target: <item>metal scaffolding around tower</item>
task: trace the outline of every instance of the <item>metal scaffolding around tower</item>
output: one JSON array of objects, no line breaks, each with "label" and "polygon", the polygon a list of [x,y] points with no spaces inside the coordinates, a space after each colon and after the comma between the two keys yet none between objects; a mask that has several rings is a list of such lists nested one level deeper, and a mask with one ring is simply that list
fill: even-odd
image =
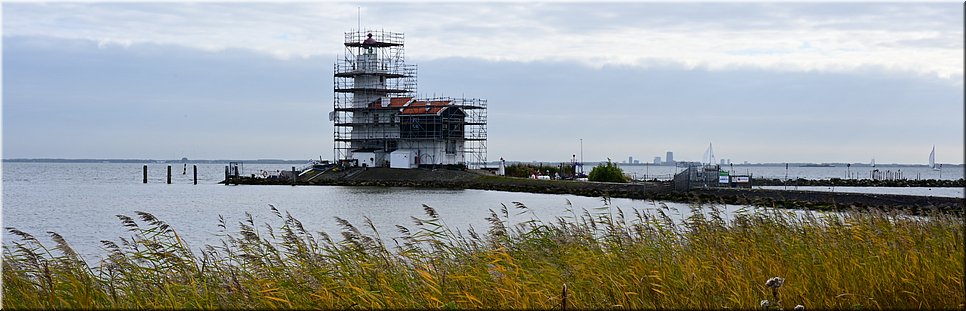
[{"label": "metal scaffolding around tower", "polygon": [[[408,107],[423,107],[420,103],[438,103],[439,107],[458,111],[460,118],[447,120],[442,118],[423,118],[418,126],[427,129],[438,129],[428,136],[429,140],[438,144],[438,148],[445,148],[444,154],[452,154],[454,150],[450,148],[451,140],[446,145],[448,139],[457,139],[455,162],[464,164],[471,168],[485,167],[487,160],[487,100],[475,98],[455,97],[433,97],[412,102]],[[402,122],[400,126],[406,139],[407,127],[413,127],[407,122]],[[416,141],[403,141],[400,145],[412,149]],[[402,112],[403,120],[412,112],[412,108],[404,108]],[[447,110],[440,109],[437,115],[443,115]],[[446,164],[456,164],[451,162],[442,161]],[[449,128],[450,134],[445,133]],[[430,110],[434,114],[437,110]],[[446,122],[452,122],[448,126]],[[427,145],[424,143],[419,147]]]},{"label": "metal scaffolding around tower", "polygon": [[378,122],[381,117],[387,117],[379,110],[389,110],[388,107],[370,107],[370,103],[380,99],[405,96],[412,97],[416,90],[416,66],[405,64],[404,45],[404,34],[388,32],[377,30],[346,32],[344,41],[345,55],[334,64],[334,110],[330,118],[334,123],[334,159],[349,159],[352,150],[368,148],[388,149],[392,138],[389,122]]},{"label": "metal scaffolding around tower", "polygon": [[[416,100],[416,65],[406,65],[404,51],[404,34],[367,29],[345,33],[345,55],[334,64],[334,111],[329,115],[334,124],[334,159],[351,161],[361,165],[382,166],[400,167],[417,167],[423,165],[465,165],[474,169],[486,164],[486,100],[443,97]],[[397,162],[409,161],[403,164]]]}]

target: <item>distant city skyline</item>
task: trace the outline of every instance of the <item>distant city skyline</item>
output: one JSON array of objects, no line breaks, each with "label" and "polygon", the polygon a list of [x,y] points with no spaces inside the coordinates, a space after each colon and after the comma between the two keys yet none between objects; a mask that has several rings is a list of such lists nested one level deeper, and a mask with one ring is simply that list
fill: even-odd
[{"label": "distant city skyline", "polygon": [[361,24],[365,27],[405,33],[407,62],[418,66],[418,95],[484,97],[488,100],[488,160],[565,162],[582,152],[585,163],[628,158],[698,161],[711,141],[717,158],[732,159],[732,163],[869,163],[925,164],[934,144],[937,163],[962,163],[964,155],[963,54],[963,7],[961,3],[373,3],[326,2],[318,3],[3,3],[3,39],[2,158],[309,159],[332,158],[332,65],[342,50],[343,34]]}]

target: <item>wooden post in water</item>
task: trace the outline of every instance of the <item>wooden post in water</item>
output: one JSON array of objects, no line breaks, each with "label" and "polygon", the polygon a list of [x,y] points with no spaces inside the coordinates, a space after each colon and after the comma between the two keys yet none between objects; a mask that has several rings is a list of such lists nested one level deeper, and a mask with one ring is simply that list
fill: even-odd
[{"label": "wooden post in water", "polygon": [[146,183],[148,182],[147,171],[147,165],[144,165],[143,168],[143,183],[147,184]]},{"label": "wooden post in water", "polygon": [[193,165],[193,184],[196,185],[197,185],[197,165]]},{"label": "wooden post in water", "polygon": [[168,165],[167,168],[167,184],[171,184],[171,165]]},{"label": "wooden post in water", "polygon": [[292,170],[292,186],[295,186],[296,184],[297,178],[296,169],[293,165]]},{"label": "wooden post in water", "polygon": [[229,185],[229,166],[226,165],[225,168],[225,181],[224,181],[226,186]]}]

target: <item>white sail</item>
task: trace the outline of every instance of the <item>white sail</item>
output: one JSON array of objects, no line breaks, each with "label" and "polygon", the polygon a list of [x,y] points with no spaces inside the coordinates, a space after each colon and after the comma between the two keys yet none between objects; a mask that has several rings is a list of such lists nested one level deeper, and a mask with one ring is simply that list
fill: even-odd
[{"label": "white sail", "polygon": [[874,167],[875,167],[875,161],[874,156],[871,161],[871,166]]},{"label": "white sail", "polygon": [[929,153],[928,163],[929,167],[934,169],[936,168],[935,159],[935,147],[934,145],[930,154]]},{"label": "white sail", "polygon": [[703,156],[702,162],[707,164],[710,165],[714,165],[714,157],[713,152],[712,145],[710,142],[709,145]]}]

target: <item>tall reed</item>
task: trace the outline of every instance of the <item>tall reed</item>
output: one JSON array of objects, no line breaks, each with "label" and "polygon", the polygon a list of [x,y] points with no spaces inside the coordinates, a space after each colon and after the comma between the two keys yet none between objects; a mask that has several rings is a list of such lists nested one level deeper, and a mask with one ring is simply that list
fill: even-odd
[{"label": "tall reed", "polygon": [[[727,219],[716,206],[693,205],[694,214],[677,224],[667,214],[674,211],[661,203],[653,212],[607,206],[592,210],[570,208],[569,215],[542,222],[521,202],[491,210],[486,232],[450,230],[432,207],[424,206],[425,216],[413,217],[414,227],[397,226],[398,232],[391,237],[381,235],[367,218],[360,228],[338,217],[342,235],[337,240],[322,232],[310,233],[297,218],[269,206],[276,217],[274,224],[257,224],[251,215],[234,225],[219,217],[221,243],[192,251],[170,225],[143,211],[135,217],[117,216],[132,238],[101,242],[109,255],[95,267],[89,266],[58,233],[48,233],[55,245],[50,249],[29,233],[7,227],[19,240],[3,246],[3,308],[106,308],[247,309],[280,308],[610,308],[761,308],[767,299],[769,308],[911,308],[964,308],[964,232],[961,215],[933,214],[916,217],[881,210],[802,215],[773,209],[743,211]],[[510,223],[520,215],[534,219],[520,223]],[[777,276],[785,280],[777,287],[768,279]],[[698,210],[703,207],[713,210],[707,215]]]}]

